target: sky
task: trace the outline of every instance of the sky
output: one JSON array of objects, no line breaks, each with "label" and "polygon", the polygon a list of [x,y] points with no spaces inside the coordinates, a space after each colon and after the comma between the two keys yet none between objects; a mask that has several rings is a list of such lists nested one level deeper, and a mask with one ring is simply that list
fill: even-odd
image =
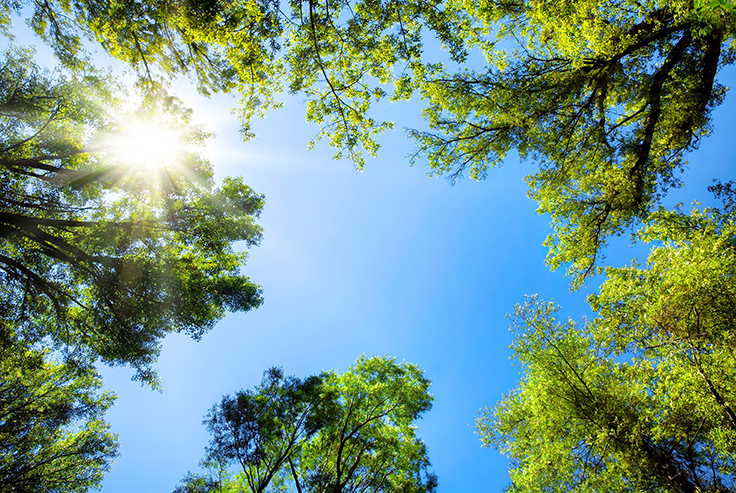
[{"label": "sky", "polygon": [[[453,186],[441,178],[429,178],[423,165],[409,166],[407,156],[413,147],[400,128],[422,126],[420,101],[382,107],[380,116],[395,120],[398,129],[383,136],[379,157],[368,159],[364,172],[357,172],[349,161],[334,161],[326,142],[308,152],[307,143],[317,132],[317,127],[304,122],[305,107],[300,97],[283,97],[284,107],[253,123],[257,139],[243,144],[237,120],[228,110],[236,103],[228,97],[201,98],[182,80],[173,89],[194,111],[194,119],[218,136],[204,148],[219,178],[238,175],[267,200],[260,222],[265,232],[261,245],[251,249],[244,273],[263,287],[265,303],[252,312],[229,314],[198,343],[181,334],[166,337],[157,367],[164,389],[159,393],[130,380],[134,372],[126,368],[101,368],[106,386],[119,396],[107,418],[120,440],[120,453],[103,482],[103,493],[138,493],[171,492],[188,471],[196,472],[209,438],[201,419],[223,395],[255,386],[269,366],[282,366],[286,374],[304,377],[326,370],[346,371],[359,356],[386,355],[418,365],[432,382],[434,406],[417,424],[419,436],[425,441],[441,493],[496,492],[508,485],[507,462],[497,451],[482,448],[473,423],[480,410],[495,403],[514,388],[520,377],[508,347],[513,338],[505,316],[530,293],[561,304],[561,316],[579,320],[590,313],[584,299],[601,282],[599,278],[573,293],[562,269],[552,273],[544,262],[546,250],[541,244],[550,232],[549,218],[537,215],[523,180],[536,166],[510,156],[503,168],[491,171],[485,181],[462,180]],[[690,158],[692,164],[683,176],[686,186],[671,193],[665,203],[708,201],[707,187],[715,176],[725,181],[733,178],[733,98],[729,98],[715,113],[714,132]],[[615,239],[607,252],[607,265],[624,265],[637,255],[643,262],[647,249],[641,245],[631,248],[628,236]],[[736,76],[730,69],[718,79],[727,86]]]}]

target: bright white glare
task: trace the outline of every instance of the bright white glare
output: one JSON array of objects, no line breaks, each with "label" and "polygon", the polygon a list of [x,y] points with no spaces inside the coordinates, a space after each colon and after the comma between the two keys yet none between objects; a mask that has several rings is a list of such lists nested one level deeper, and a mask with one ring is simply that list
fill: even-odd
[{"label": "bright white glare", "polygon": [[115,145],[121,159],[128,164],[143,169],[157,169],[169,166],[176,163],[179,154],[185,147],[177,134],[167,129],[155,124],[140,122],[126,126],[126,130],[119,138]]}]

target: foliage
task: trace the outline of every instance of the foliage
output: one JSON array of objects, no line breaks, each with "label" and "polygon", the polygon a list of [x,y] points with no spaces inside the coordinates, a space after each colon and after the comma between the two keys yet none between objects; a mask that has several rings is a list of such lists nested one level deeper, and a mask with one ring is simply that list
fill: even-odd
[{"label": "foliage", "polygon": [[[202,92],[234,91],[243,95],[239,109],[245,137],[251,136],[250,117],[276,105],[274,95],[286,82],[291,92],[304,91],[307,97],[307,118],[324,125],[323,133],[339,151],[344,150],[362,166],[361,146],[373,155],[378,148],[374,136],[392,125],[387,122],[376,122],[367,115],[371,102],[386,97],[385,85],[396,79],[394,68],[411,71],[414,64],[420,64],[422,47],[421,28],[426,25],[452,50],[457,61],[463,59],[462,41],[459,35],[460,11],[444,5],[442,1],[338,1],[294,0],[283,6],[273,0],[199,1],[109,1],[84,0],[77,2],[16,2],[2,4],[0,20],[8,26],[12,12],[19,13],[26,3],[33,11],[28,21],[35,31],[53,47],[60,60],[72,68],[86,65],[81,43],[85,37],[99,42],[108,53],[133,66],[145,82],[156,84],[181,74],[191,74]],[[402,87],[395,95],[405,97]]]},{"label": "foliage", "polygon": [[236,463],[241,467],[244,480],[251,491],[260,492],[265,490],[284,466],[293,464],[294,456],[304,443],[321,427],[330,406],[323,402],[322,390],[323,376],[312,376],[303,380],[293,377],[285,377],[281,369],[273,368],[265,372],[263,382],[253,391],[240,391],[234,396],[224,396],[221,403],[214,406],[204,421],[213,437],[207,450],[207,462],[227,465]]},{"label": "foliage", "polygon": [[[724,0],[655,0],[503,1],[291,0],[287,7],[271,0],[238,0],[229,2],[95,1],[34,3],[30,23],[69,67],[85,66],[81,37],[97,40],[110,54],[134,66],[143,79],[155,84],[183,73],[192,74],[203,92],[236,91],[244,96],[239,109],[245,137],[250,136],[250,116],[275,105],[274,95],[285,84],[292,93],[302,92],[306,96],[307,119],[321,125],[319,137],[328,137],[339,158],[344,152],[361,168],[364,150],[373,156],[379,148],[375,136],[394,124],[372,119],[370,108],[375,101],[405,99],[417,91],[427,102],[428,131],[411,131],[419,146],[413,160],[427,158],[432,173],[456,179],[466,173],[481,180],[513,150],[540,163],[540,171],[528,177],[531,195],[539,204],[539,212],[551,215],[555,231],[547,240],[551,267],[568,264],[576,286],[597,269],[607,237],[618,234],[647,217],[666,190],[679,184],[677,173],[685,164],[684,156],[710,131],[710,111],[722,101],[726,91],[715,79],[720,68],[733,62],[736,15],[732,4]],[[422,51],[434,42],[426,33],[434,34],[450,54],[427,58]],[[20,0],[2,5],[0,23],[9,24],[10,14],[27,4]],[[467,66],[469,50],[480,51],[487,62]]]},{"label": "foliage", "polygon": [[174,491],[174,493],[219,493],[225,491],[226,486],[223,482],[216,479],[209,475],[199,475],[188,473],[186,477],[181,482]]},{"label": "foliage", "polygon": [[[81,44],[84,37],[99,41],[110,54],[133,66],[150,96],[141,112],[163,109],[193,144],[204,138],[177,100],[161,94],[168,80],[181,74],[191,74],[202,92],[240,92],[243,135],[251,136],[250,117],[278,104],[274,95],[283,87],[306,96],[307,119],[320,124],[322,137],[363,167],[362,150],[375,155],[377,135],[393,124],[374,121],[369,110],[376,100],[403,100],[418,92],[427,102],[428,131],[410,131],[419,145],[414,160],[427,158],[433,175],[482,179],[512,151],[539,162],[539,171],[528,177],[531,195],[553,222],[548,261],[554,269],[567,263],[575,287],[597,271],[607,238],[645,221],[641,237],[656,244],[646,268],[611,269],[599,295],[589,299],[599,317],[583,327],[556,322],[553,306],[531,302],[517,311],[518,342],[513,347],[527,374],[519,389],[478,421],[482,436],[514,458],[513,489],[711,491],[733,487],[733,367],[733,229],[729,210],[684,213],[656,210],[658,200],[679,182],[686,156],[711,129],[711,112],[727,94],[717,80],[718,71],[734,61],[736,10],[726,0],[426,1],[404,0],[292,0],[287,7],[273,0],[14,2],[0,5],[0,26],[8,30],[12,13],[32,12],[28,21],[73,74],[54,78],[30,66],[30,55],[9,55],[0,87],[3,133],[0,266],[4,299],[10,300],[3,315],[29,342],[50,339],[60,348],[137,368],[139,378],[153,382],[150,366],[165,332],[183,330],[198,338],[228,309],[246,310],[261,303],[259,289],[238,271],[244,260],[230,249],[235,240],[257,243],[261,232],[254,223],[263,199],[235,179],[214,190],[209,165],[193,154],[184,156],[182,171],[164,167],[163,180],[152,180],[134,167],[111,167],[110,156],[89,148],[91,136],[121,131],[116,119],[100,109],[112,103],[113,83],[92,71]],[[301,381],[271,370],[260,387],[225,399],[207,418],[212,437],[207,461],[221,476],[187,476],[179,491],[250,490],[432,490],[424,446],[414,436],[411,422],[429,407],[428,384],[414,367],[363,359],[346,375],[327,373]],[[430,30],[450,52],[447,66],[422,56]],[[469,50],[479,50],[487,61],[476,68],[467,67]],[[242,469],[235,477],[225,473],[234,462]],[[717,192],[729,195],[732,185],[719,185]]]},{"label": "foliage", "polygon": [[56,493],[74,493],[99,488],[103,473],[117,454],[117,436],[108,432],[109,425],[103,420],[103,413],[113,404],[114,396],[108,392],[98,393],[101,381],[95,370],[87,365],[72,361],[58,363],[48,350],[36,349],[19,340],[6,323],[0,326],[0,490],[9,493],[41,492]]},{"label": "foliage", "polygon": [[265,372],[264,381],[253,391],[241,391],[234,396],[225,396],[220,404],[213,407],[205,421],[212,436],[205,464],[226,468],[234,463],[240,466],[240,474],[218,481],[211,476],[187,475],[176,492],[233,491],[263,492],[270,488],[276,491],[322,491],[419,492],[434,491],[437,477],[425,471],[429,465],[424,444],[416,437],[413,422],[431,407],[432,398],[428,391],[429,383],[416,366],[406,363],[396,364],[391,358],[360,358],[354,367],[344,374],[328,372],[302,380],[284,376],[282,371],[274,368]]},{"label": "foliage", "polygon": [[646,216],[668,188],[679,186],[677,173],[685,165],[684,154],[697,146],[699,139],[710,131],[710,111],[723,100],[726,90],[715,78],[721,66],[733,63],[736,16],[726,3],[687,2],[676,0],[641,2],[632,0],[528,1],[490,2],[466,2],[470,13],[482,29],[469,40],[483,51],[489,61],[483,69],[430,73],[423,93],[430,105],[426,113],[432,132],[413,132],[435,173],[456,177],[467,171],[473,178],[485,178],[488,168],[500,165],[510,149],[540,162],[540,170],[527,178],[531,195],[539,204],[539,212],[551,216],[555,232],[548,239],[548,261],[554,268],[568,262],[577,286],[594,271],[607,237],[620,233]]},{"label": "foliage", "polygon": [[[71,74],[45,72],[33,64],[31,51],[14,50],[5,54],[0,70],[0,289],[4,303],[1,315],[27,341],[50,339],[67,353],[135,367],[139,379],[155,385],[155,376],[150,367],[157,357],[161,338],[167,333],[183,331],[197,339],[228,311],[247,310],[261,303],[260,288],[239,272],[246,255],[233,252],[233,243],[244,240],[248,246],[259,243],[262,229],[253,222],[263,206],[263,196],[257,195],[239,179],[225,179],[219,189],[214,186],[211,165],[195,152],[207,134],[190,123],[190,112],[177,99],[161,93],[149,93],[140,108],[127,118],[117,102],[120,92],[108,75],[91,72]],[[182,148],[156,167],[126,160],[125,147],[115,143],[135,125],[159,120],[159,126],[178,133]]]},{"label": "foliage", "polygon": [[682,492],[731,490],[734,486],[736,439],[736,361],[733,354],[736,288],[732,281],[736,272],[735,227],[732,215],[721,211],[694,211],[690,214],[662,211],[656,212],[642,235],[659,246],[653,249],[646,267],[611,268],[599,294],[589,299],[598,317],[584,326],[556,321],[554,305],[533,299],[517,309],[513,325],[520,334],[513,347],[524,373],[522,384],[496,407],[485,412],[478,420],[478,430],[485,444],[496,447],[512,459],[511,491],[669,491]]}]

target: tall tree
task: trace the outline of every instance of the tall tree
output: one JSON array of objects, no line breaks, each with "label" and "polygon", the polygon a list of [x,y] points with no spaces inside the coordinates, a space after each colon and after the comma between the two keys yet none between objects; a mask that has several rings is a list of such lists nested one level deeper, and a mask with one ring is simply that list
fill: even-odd
[{"label": "tall tree", "polygon": [[437,481],[435,475],[426,471],[429,464],[426,447],[415,435],[414,421],[431,408],[432,397],[429,393],[429,382],[415,365],[405,363],[397,364],[391,359],[375,357],[370,359],[362,358],[347,372],[341,375],[332,372],[327,374],[323,391],[336,397],[337,408],[329,413],[330,418],[315,437],[304,446],[299,466],[299,473],[294,475],[297,491],[326,492],[429,492],[434,491]]},{"label": "tall tree", "polygon": [[646,268],[635,266],[608,270],[608,278],[590,303],[599,316],[583,327],[555,320],[553,304],[532,300],[518,309],[513,323],[520,335],[513,347],[524,373],[521,385],[493,409],[489,409],[478,419],[478,429],[485,444],[494,446],[512,459],[511,491],[670,491],[674,492],[731,491],[734,487],[736,440],[736,361],[733,354],[736,288],[732,280],[736,272],[733,212],[695,211],[691,214],[661,211],[656,213],[642,235],[660,245],[652,251]]},{"label": "tall tree", "polygon": [[[128,364],[137,370],[136,378],[155,385],[155,376],[150,366],[158,354],[161,337],[170,332],[185,332],[197,339],[228,311],[247,310],[261,304],[260,288],[239,272],[246,255],[233,251],[233,243],[244,240],[248,246],[258,244],[262,231],[254,221],[263,206],[263,196],[256,194],[239,179],[226,178],[218,189],[213,182],[211,165],[195,151],[207,134],[190,122],[190,112],[177,99],[161,93],[149,93],[140,109],[126,116],[117,103],[119,91],[110,77],[89,71],[75,74],[51,73],[36,67],[32,51],[12,50],[4,54],[0,72],[0,288],[4,302],[0,316],[17,329],[20,338],[30,342],[49,338],[66,354],[101,359],[111,365]],[[132,160],[126,149],[141,142],[120,143],[139,125],[154,123],[177,136],[178,145],[154,163],[146,155]]]},{"label": "tall tree", "polygon": [[0,327],[0,490],[9,493],[47,492],[52,493],[80,493],[99,488],[103,474],[117,454],[117,436],[108,432],[109,426],[103,419],[103,413],[114,403],[114,395],[109,392],[98,392],[102,382],[93,367],[72,361],[58,362],[52,352],[32,347],[18,339],[12,328],[3,323]]},{"label": "tall tree", "polygon": [[257,493],[273,488],[299,492],[433,492],[437,478],[427,471],[429,464],[425,445],[416,437],[412,423],[432,405],[428,382],[416,366],[407,363],[397,364],[390,358],[360,358],[354,367],[344,374],[329,372],[302,380],[291,377],[285,378],[279,369],[268,370],[262,384],[253,391],[242,391],[232,397],[224,397],[222,403],[213,407],[205,422],[213,435],[205,464],[216,465],[223,471],[234,463],[240,465],[241,473],[224,479],[213,475],[188,475],[176,490],[180,493],[245,491]]},{"label": "tall tree", "polygon": [[225,466],[235,463],[241,468],[241,479],[253,493],[262,493],[280,477],[279,473],[286,468],[293,468],[302,447],[327,420],[330,409],[335,407],[330,395],[323,391],[324,375],[309,377],[303,380],[293,377],[286,377],[279,368],[271,368],[265,372],[262,383],[253,391],[242,390],[233,396],[224,396],[220,404],[214,406],[204,420],[212,436],[205,462]]}]

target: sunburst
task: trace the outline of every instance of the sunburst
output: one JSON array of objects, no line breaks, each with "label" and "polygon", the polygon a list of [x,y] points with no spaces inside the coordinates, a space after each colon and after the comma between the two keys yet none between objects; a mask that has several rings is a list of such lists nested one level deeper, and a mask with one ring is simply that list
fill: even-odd
[{"label": "sunburst", "polygon": [[163,168],[168,168],[176,166],[182,152],[186,150],[187,144],[183,142],[181,134],[155,122],[132,121],[125,125],[122,132],[116,138],[114,144],[117,156],[123,163],[139,171],[157,171]]}]

